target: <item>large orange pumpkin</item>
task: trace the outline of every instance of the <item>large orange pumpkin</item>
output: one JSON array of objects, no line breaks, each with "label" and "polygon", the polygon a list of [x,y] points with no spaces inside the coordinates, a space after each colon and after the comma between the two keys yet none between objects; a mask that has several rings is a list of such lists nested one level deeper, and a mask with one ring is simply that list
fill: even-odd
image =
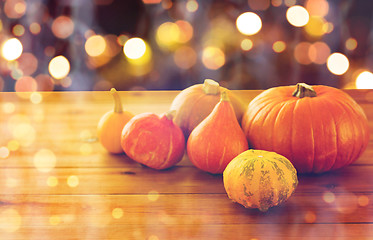
[{"label": "large orange pumpkin", "polygon": [[340,168],[348,165],[357,160],[366,148],[369,140],[369,128],[367,119],[361,107],[346,93],[338,89],[321,85],[311,86],[304,84],[297,84],[297,86],[290,86],[274,87],[263,92],[251,101],[242,120],[242,125],[250,146],[257,149],[277,152],[290,160],[298,171],[302,173],[319,173]]}]

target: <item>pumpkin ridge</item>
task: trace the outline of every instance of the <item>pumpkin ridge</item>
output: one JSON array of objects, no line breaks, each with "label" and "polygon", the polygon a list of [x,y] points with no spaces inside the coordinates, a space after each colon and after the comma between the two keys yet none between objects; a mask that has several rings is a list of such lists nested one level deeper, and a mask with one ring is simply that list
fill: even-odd
[{"label": "pumpkin ridge", "polygon": [[[288,101],[283,102],[279,103],[282,106],[280,106],[272,125],[273,125],[272,132],[272,145],[271,150],[275,148],[275,137],[274,137],[276,134],[276,128],[277,124],[275,123],[278,121],[280,114],[280,113],[284,108],[284,106],[288,104]],[[278,107],[278,104],[277,105]]]},{"label": "pumpkin ridge", "polygon": [[[367,146],[369,144],[364,144],[364,140],[367,138],[369,139],[369,127],[366,126],[363,121],[367,119],[367,118],[364,112],[360,106],[361,105],[359,105],[352,101],[348,101],[346,105],[349,109],[349,110],[354,112],[355,113],[354,117],[356,117],[354,123],[358,122],[358,126],[354,126],[358,128],[360,143],[360,148],[355,156],[351,160],[349,163],[350,164],[360,156]],[[356,134],[356,130],[354,133]],[[367,131],[364,130],[368,129],[367,130]],[[368,141],[365,142],[369,142],[369,140]],[[356,147],[356,142],[355,145]]]},{"label": "pumpkin ridge", "polygon": [[[356,156],[354,153],[356,150],[356,143],[355,143],[353,144],[352,144],[350,152],[348,155],[348,162],[345,162],[342,166],[342,167],[348,165],[353,161],[356,160]],[[356,123],[356,119],[352,118],[353,117],[349,114],[344,114],[347,115],[350,120],[351,123],[353,123],[351,127],[355,130],[351,132],[353,133],[353,134],[352,138],[355,139],[357,138],[356,134],[357,130],[357,126],[354,124]],[[339,101],[341,107],[347,112],[351,110],[349,106],[349,105],[344,104]],[[346,109],[347,107],[347,111]],[[353,121],[354,119],[355,121]]]},{"label": "pumpkin ridge", "polygon": [[[251,102],[250,103],[248,107],[248,110],[243,116],[242,122],[246,124],[242,126],[243,130],[248,134],[245,134],[248,139],[249,136],[251,131],[251,127],[253,124],[253,119],[257,118],[255,117],[269,104],[264,104],[264,102],[272,100],[270,99],[265,98],[260,104],[262,104],[259,108],[259,110],[255,111],[255,115],[251,117],[247,114],[253,112],[249,110],[251,108],[249,107],[253,105],[254,101],[256,106],[257,105],[256,101],[262,100],[259,98],[253,98],[255,99]],[[249,118],[246,120],[244,119]],[[257,95],[260,96],[260,95],[261,94]]]},{"label": "pumpkin ridge", "polygon": [[309,109],[308,113],[310,117],[311,121],[310,122],[311,124],[310,129],[312,141],[312,151],[311,164],[310,162],[311,169],[314,169],[315,167],[315,144],[314,129],[312,108],[311,105],[314,104],[314,101],[311,100],[311,98],[307,98],[307,104]]},{"label": "pumpkin ridge", "polygon": [[167,156],[165,160],[162,165],[158,168],[162,169],[167,163],[168,165],[168,160],[169,160],[173,152],[173,134],[171,130],[169,133],[169,137],[170,136],[168,140],[169,140],[169,150]]}]

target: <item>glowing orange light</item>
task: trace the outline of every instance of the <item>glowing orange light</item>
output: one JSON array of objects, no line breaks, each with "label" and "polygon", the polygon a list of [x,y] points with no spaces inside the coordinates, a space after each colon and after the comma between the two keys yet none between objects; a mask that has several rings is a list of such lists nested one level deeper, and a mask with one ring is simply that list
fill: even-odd
[{"label": "glowing orange light", "polygon": [[20,78],[16,81],[15,87],[15,91],[18,92],[33,92],[37,90],[37,84],[35,80],[35,79],[29,76],[25,76]]},{"label": "glowing orange light", "polygon": [[36,57],[31,53],[26,53],[28,52],[24,53],[19,57],[17,61],[19,65],[18,68],[22,71],[24,75],[32,75],[37,69],[38,65],[38,61]]},{"label": "glowing orange light", "polygon": [[35,23],[31,23],[29,27],[30,32],[35,35],[39,34],[41,30],[41,27],[39,23],[33,22]]},{"label": "glowing orange light", "polygon": [[327,1],[325,0],[308,0],[305,5],[305,6],[308,11],[310,15],[314,16],[318,16],[323,17],[327,15],[329,10],[329,5]]},{"label": "glowing orange light", "polygon": [[213,46],[209,46],[204,49],[202,55],[202,61],[206,68],[213,70],[219,69],[221,67],[225,64],[225,55],[223,51],[219,48]]},{"label": "glowing orange light", "polygon": [[286,43],[283,41],[277,41],[273,43],[272,48],[274,52],[278,53],[283,52],[286,48]]},{"label": "glowing orange light", "polygon": [[103,36],[99,35],[94,35],[90,37],[89,37],[86,42],[85,45],[85,49],[88,55],[92,57],[95,57],[100,55],[103,54],[106,48],[106,42]]},{"label": "glowing orange light", "polygon": [[69,17],[65,16],[59,16],[53,21],[52,26],[51,28],[54,35],[59,38],[64,39],[68,37],[73,33],[74,29],[74,22]]},{"label": "glowing orange light", "polygon": [[306,32],[311,36],[315,37],[319,37],[323,36],[326,33],[325,28],[326,21],[321,17],[315,16],[311,16],[311,17],[309,20],[309,21],[305,27]]},{"label": "glowing orange light", "polygon": [[270,4],[270,0],[259,0],[261,1],[255,0],[248,0],[249,7],[253,10],[265,10],[269,8]]},{"label": "glowing orange light", "polygon": [[26,4],[24,0],[6,0],[4,6],[4,12],[7,17],[12,19],[16,19],[20,18],[25,14],[26,10]]},{"label": "glowing orange light", "polygon": [[185,43],[189,41],[193,36],[193,29],[192,25],[188,22],[183,20],[179,20],[174,23],[179,27],[180,33],[177,40],[180,43]]},{"label": "glowing orange light", "polygon": [[174,60],[177,66],[183,69],[188,69],[195,65],[197,59],[197,55],[194,49],[188,46],[184,46],[177,49],[174,54]]},{"label": "glowing orange light", "polygon": [[329,56],[331,51],[329,47],[326,43],[322,42],[315,42],[309,47],[308,54],[311,61],[317,64],[324,64]]},{"label": "glowing orange light", "polygon": [[241,45],[240,45],[242,50],[247,51],[251,50],[253,46],[253,44],[252,40],[248,39],[244,39],[241,41]]},{"label": "glowing orange light", "polygon": [[271,2],[272,6],[277,7],[281,6],[282,4],[282,0],[272,0]]},{"label": "glowing orange light", "polygon": [[142,3],[149,4],[157,4],[161,2],[163,0],[141,0],[144,2]]},{"label": "glowing orange light", "polygon": [[294,56],[297,62],[301,63],[299,64],[307,65],[313,62],[311,60],[309,57],[309,53],[308,55],[309,49],[311,45],[309,42],[302,42],[298,44],[297,44],[294,50]]}]

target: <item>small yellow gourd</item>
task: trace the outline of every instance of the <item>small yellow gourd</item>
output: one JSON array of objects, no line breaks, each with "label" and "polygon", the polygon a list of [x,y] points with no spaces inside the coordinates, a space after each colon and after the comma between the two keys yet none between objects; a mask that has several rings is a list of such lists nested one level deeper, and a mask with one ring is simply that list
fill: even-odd
[{"label": "small yellow gourd", "polygon": [[223,173],[223,180],[225,189],[229,198],[247,208],[256,208],[262,211],[266,211],[271,207],[278,205],[285,201],[291,196],[298,184],[297,171],[289,160],[282,156],[274,152],[250,149],[236,156],[227,166]]},{"label": "small yellow gourd", "polygon": [[125,124],[135,115],[128,111],[123,111],[122,104],[118,93],[115,88],[111,88],[111,92],[114,98],[114,109],[104,114],[99,121],[97,129],[98,137],[100,142],[106,150],[114,154],[118,154],[123,152],[121,145],[121,136],[122,130]]}]

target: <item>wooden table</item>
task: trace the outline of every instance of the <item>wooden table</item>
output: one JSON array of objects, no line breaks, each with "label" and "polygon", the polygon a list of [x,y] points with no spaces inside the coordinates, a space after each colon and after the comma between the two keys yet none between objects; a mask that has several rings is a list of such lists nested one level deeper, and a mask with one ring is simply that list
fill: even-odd
[{"label": "wooden table", "polygon": [[[106,152],[96,139],[96,128],[99,118],[112,107],[112,98],[109,92],[54,92],[50,93],[35,93],[31,96],[6,93],[0,93],[0,239],[40,239],[75,239],[144,239],[148,240],[177,239],[278,239],[307,238],[332,239],[340,238],[357,239],[373,239],[373,144],[372,139],[364,154],[352,165],[337,171],[319,175],[299,175],[299,184],[295,192],[287,202],[264,213],[251,209],[246,209],[228,199],[223,186],[221,175],[212,175],[196,169],[186,157],[174,168],[159,172],[142,166],[122,155],[112,155]],[[124,107],[135,114],[151,111],[157,113],[165,112],[178,91],[120,92]],[[364,109],[370,122],[370,129],[373,130],[373,90],[346,90]],[[235,91],[247,103],[261,91]]]}]

